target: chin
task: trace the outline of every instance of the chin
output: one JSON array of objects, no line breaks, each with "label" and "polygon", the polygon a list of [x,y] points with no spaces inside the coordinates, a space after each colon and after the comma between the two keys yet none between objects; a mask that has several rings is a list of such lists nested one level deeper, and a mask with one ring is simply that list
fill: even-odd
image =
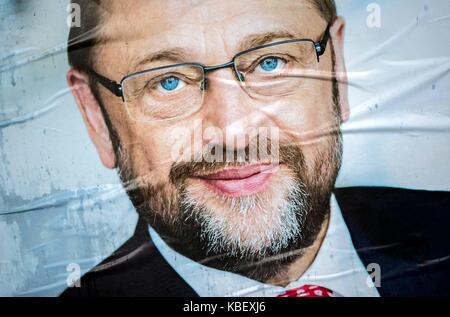
[{"label": "chin", "polygon": [[[221,254],[226,253],[231,256],[262,257],[268,254],[275,254],[284,249],[301,235],[302,221],[308,212],[307,195],[302,184],[285,165],[278,166],[263,166],[264,172],[260,173],[253,173],[249,170],[240,174],[234,170],[225,172],[221,171],[206,179],[202,177],[193,177],[188,179],[185,184],[181,207],[185,214],[183,218],[194,220],[200,229],[200,237],[208,252],[214,254]],[[223,180],[226,175],[235,177],[231,180]],[[237,179],[237,175],[242,178]]]}]

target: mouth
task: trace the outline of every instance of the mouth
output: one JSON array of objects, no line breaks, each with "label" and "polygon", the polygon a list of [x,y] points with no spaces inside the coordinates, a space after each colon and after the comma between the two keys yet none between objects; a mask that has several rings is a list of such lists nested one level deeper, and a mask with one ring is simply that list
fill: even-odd
[{"label": "mouth", "polygon": [[209,188],[213,190],[219,194],[231,197],[237,197],[253,195],[264,190],[270,181],[271,177],[279,170],[279,164],[253,164],[240,167],[234,167],[229,169],[225,169],[214,173],[195,177],[205,184]]}]

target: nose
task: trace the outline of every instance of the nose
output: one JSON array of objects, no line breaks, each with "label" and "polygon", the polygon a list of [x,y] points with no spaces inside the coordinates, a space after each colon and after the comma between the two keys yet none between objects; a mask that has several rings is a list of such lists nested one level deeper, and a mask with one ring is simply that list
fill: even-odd
[{"label": "nose", "polygon": [[225,68],[208,73],[208,83],[207,88],[204,93],[203,105],[204,121],[203,128],[211,132],[212,127],[215,133],[204,133],[204,142],[208,144],[220,145],[228,151],[237,151],[244,150],[258,133],[259,128],[271,126],[269,120],[265,114],[257,109],[261,107],[256,100],[250,97],[240,85],[236,74],[232,68]]}]

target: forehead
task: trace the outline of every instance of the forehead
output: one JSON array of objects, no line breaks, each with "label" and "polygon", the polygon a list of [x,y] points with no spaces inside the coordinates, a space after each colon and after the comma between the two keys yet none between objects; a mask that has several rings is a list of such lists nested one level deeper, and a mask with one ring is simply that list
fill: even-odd
[{"label": "forehead", "polygon": [[129,60],[135,60],[151,51],[170,49],[176,47],[181,48],[191,53],[194,60],[201,59],[205,62],[215,63],[215,59],[228,58],[236,54],[243,39],[251,35],[277,31],[282,31],[302,37],[315,38],[324,30],[326,22],[322,19],[316,8],[307,0],[177,0],[136,0],[134,1],[108,1],[105,10],[107,10],[105,22],[101,29],[101,36],[104,40],[104,48],[114,51],[117,57]]}]

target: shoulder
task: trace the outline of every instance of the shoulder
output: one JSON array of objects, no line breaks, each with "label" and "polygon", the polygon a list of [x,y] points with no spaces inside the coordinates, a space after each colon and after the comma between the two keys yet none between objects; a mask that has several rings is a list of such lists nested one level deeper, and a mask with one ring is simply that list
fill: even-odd
[{"label": "shoulder", "polygon": [[415,190],[381,187],[353,187],[336,189],[335,194],[343,216],[352,238],[353,243],[364,264],[375,263],[380,264],[385,287],[380,289],[388,295],[428,295],[432,296],[445,294],[450,295],[450,286],[447,282],[450,278],[450,244],[448,243],[450,236],[449,226],[450,222],[450,192],[438,191]]},{"label": "shoulder", "polygon": [[[388,239],[394,236],[405,235],[413,234],[418,237],[426,238],[435,241],[449,237],[448,227],[450,219],[450,192],[442,191],[435,191],[417,190],[382,187],[350,187],[335,189],[335,195],[347,225],[351,226],[355,225],[362,226],[370,232],[378,232],[383,231],[383,235]],[[376,225],[382,225],[381,229]]]},{"label": "shoulder", "polygon": [[450,207],[450,192],[446,191],[438,191],[420,190],[400,188],[384,187],[346,187],[344,188],[336,188],[334,192],[339,200],[345,203],[360,204],[370,203],[389,208],[399,206],[410,207],[414,207],[418,205],[422,206],[426,205],[434,209],[436,207]]},{"label": "shoulder", "polygon": [[80,281],[80,287],[67,288],[60,296],[65,297],[106,296],[140,296],[161,297],[196,296],[195,292],[191,288],[171,267],[164,259],[152,242],[148,232],[146,224],[142,221],[139,221],[134,234],[129,240],[105,260],[82,277]]}]

